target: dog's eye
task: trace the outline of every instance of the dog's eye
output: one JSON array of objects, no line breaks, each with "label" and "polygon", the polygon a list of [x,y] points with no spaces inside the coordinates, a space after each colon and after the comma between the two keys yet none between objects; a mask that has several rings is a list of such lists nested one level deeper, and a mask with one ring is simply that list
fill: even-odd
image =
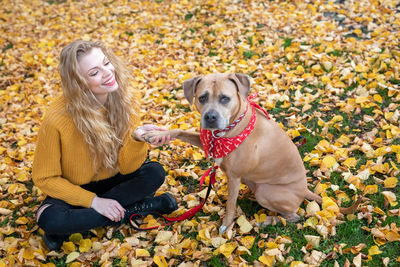
[{"label": "dog's eye", "polygon": [[220,99],[220,103],[225,104],[229,103],[230,99],[229,97],[225,96],[221,96]]},{"label": "dog's eye", "polygon": [[201,104],[205,104],[208,100],[208,94],[207,94],[200,96],[199,99],[198,99]]}]

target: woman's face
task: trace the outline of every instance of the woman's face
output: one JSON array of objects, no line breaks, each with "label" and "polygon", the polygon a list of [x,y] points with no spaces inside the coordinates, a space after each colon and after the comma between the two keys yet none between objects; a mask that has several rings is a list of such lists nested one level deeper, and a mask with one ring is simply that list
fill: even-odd
[{"label": "woman's face", "polygon": [[78,61],[81,73],[85,77],[88,84],[89,88],[100,103],[104,104],[106,100],[109,93],[118,90],[118,84],[115,78],[115,68],[111,63],[106,57],[100,48],[92,48],[88,53],[79,57]]}]

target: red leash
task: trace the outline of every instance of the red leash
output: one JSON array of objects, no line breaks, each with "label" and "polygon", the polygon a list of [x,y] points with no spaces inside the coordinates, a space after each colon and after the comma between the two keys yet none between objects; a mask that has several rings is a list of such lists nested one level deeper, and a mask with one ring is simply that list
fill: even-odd
[{"label": "red leash", "polygon": [[216,181],[215,177],[216,173],[216,169],[218,169],[217,164],[216,166],[209,168],[203,175],[200,180],[200,185],[201,187],[208,175],[210,178],[208,187],[207,192],[205,197],[199,205],[193,208],[179,216],[175,217],[167,217],[157,212],[149,212],[149,214],[159,217],[163,218],[163,219],[168,222],[160,226],[149,227],[145,228],[140,228],[140,223],[136,220],[145,216],[141,214],[131,214],[129,221],[133,229],[140,231],[156,229],[162,227],[168,226],[176,222],[182,221],[188,219],[192,217],[201,210],[205,203],[211,191],[212,186]]}]

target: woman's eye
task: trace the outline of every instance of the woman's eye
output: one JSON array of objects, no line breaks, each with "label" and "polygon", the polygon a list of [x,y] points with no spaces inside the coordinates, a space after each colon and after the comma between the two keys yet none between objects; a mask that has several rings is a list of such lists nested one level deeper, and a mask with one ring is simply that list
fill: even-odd
[{"label": "woman's eye", "polygon": [[89,76],[93,76],[97,75],[98,71],[95,72],[90,74]]},{"label": "woman's eye", "polygon": [[108,61],[103,65],[107,65],[105,66],[109,65],[110,62]]},{"label": "woman's eye", "polygon": [[227,104],[230,100],[230,98],[226,96],[222,96],[220,99],[220,102],[223,104]]}]

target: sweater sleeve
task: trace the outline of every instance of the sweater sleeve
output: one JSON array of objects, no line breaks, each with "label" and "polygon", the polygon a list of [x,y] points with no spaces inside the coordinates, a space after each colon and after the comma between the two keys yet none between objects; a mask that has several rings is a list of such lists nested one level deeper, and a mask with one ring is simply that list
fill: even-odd
[{"label": "sweater sleeve", "polygon": [[60,199],[74,206],[90,207],[92,201],[95,196],[95,193],[86,190],[79,186],[74,184],[62,177],[61,158],[61,140],[60,133],[54,125],[48,120],[44,120],[40,128],[34,156],[33,168],[32,173],[32,178],[36,186],[44,193],[54,198]]}]

